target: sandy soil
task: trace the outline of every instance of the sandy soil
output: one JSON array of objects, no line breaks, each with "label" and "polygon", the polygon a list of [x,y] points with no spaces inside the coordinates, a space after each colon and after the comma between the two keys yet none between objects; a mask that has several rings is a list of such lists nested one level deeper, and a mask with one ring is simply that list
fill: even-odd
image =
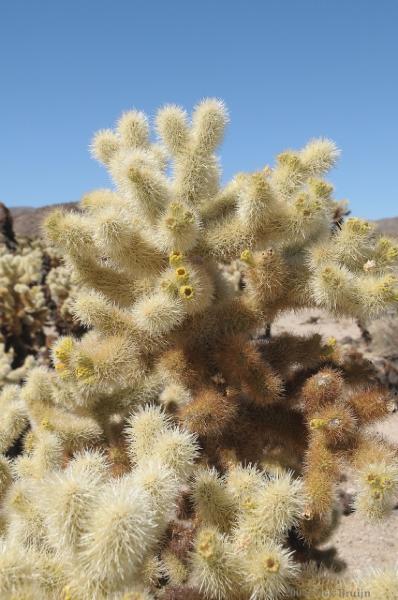
[{"label": "sandy soil", "polygon": [[[338,556],[347,566],[347,572],[354,574],[365,571],[370,568],[398,566],[398,509],[391,516],[378,525],[370,524],[354,513],[342,517],[341,523],[333,536],[325,547],[334,546],[338,552]],[[283,315],[273,326],[273,334],[282,331],[291,331],[297,334],[319,333],[327,338],[332,336],[342,343],[348,343],[361,344],[361,333],[354,320],[348,319],[333,320],[318,309]],[[398,413],[396,413],[375,428],[394,443],[398,445]],[[344,484],[345,490],[352,493],[356,489],[348,474],[348,481]]]},{"label": "sandy soil", "polygon": [[350,338],[354,341],[359,341],[361,337],[361,333],[355,321],[348,318],[332,319],[320,309],[308,309],[297,312],[285,312],[283,316],[276,320],[272,327],[272,332],[276,334],[283,331],[290,332],[300,335],[306,335],[318,333],[326,338],[335,337],[339,342],[346,341]]}]

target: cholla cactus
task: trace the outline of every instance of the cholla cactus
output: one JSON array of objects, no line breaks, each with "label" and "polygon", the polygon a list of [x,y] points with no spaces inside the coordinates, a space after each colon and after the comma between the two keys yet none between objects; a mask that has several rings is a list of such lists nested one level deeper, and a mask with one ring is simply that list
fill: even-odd
[{"label": "cholla cactus", "polygon": [[27,354],[31,353],[43,343],[43,337],[42,330],[48,314],[45,296],[41,285],[42,273],[42,253],[40,249],[27,246],[22,246],[17,253],[13,253],[4,246],[0,250],[0,300],[1,334],[6,342],[7,348],[13,348],[18,367],[22,364]]},{"label": "cholla cactus", "polygon": [[14,355],[13,349],[10,349],[7,353],[5,350],[5,345],[0,343],[0,389],[7,384],[15,384],[19,383],[26,378],[28,372],[35,366],[36,362],[35,358],[32,356],[27,356],[22,366],[15,369],[12,368],[12,366]]},{"label": "cholla cactus", "polygon": [[[375,316],[397,303],[397,283],[390,271],[398,252],[392,241],[376,237],[369,223],[353,218],[336,228],[340,208],[332,198],[333,188],[323,178],[339,156],[335,144],[325,139],[311,141],[303,150],[280,153],[276,165],[251,174],[240,174],[224,187],[219,185],[220,169],[215,153],[228,119],[223,103],[207,99],[195,109],[191,122],[180,107],[168,106],[159,111],[155,124],[161,141],[151,144],[146,116],[136,110],[123,115],[114,131],[103,130],[94,137],[92,153],[109,168],[116,189],[95,191],[82,198],[81,213],[54,212],[46,221],[47,235],[60,249],[82,288],[73,307],[77,319],[91,330],[80,340],[65,335],[53,346],[54,369],[33,368],[22,391],[6,386],[2,399],[8,428],[0,431],[4,452],[29,421],[23,455],[2,463],[4,538],[0,560],[0,589],[4,598],[33,589],[42,598],[157,598],[165,600],[275,600],[284,597],[316,598],[325,588],[338,597],[339,582],[310,566],[313,548],[325,540],[338,522],[336,487],[344,464],[356,468],[360,490],[355,505],[367,518],[378,519],[389,513],[398,490],[397,449],[366,432],[367,425],[389,414],[389,396],[366,379],[366,368],[341,356],[334,340],[289,335],[256,338],[256,333],[284,310],[315,306],[354,317]],[[239,259],[244,266],[243,285],[231,285],[217,263]],[[385,588],[391,591],[397,578],[393,573]],[[372,579],[374,589],[381,590],[379,574]]]},{"label": "cholla cactus", "polygon": [[72,313],[72,298],[79,289],[68,269],[62,265],[59,253],[39,239],[18,238],[15,246],[11,250],[5,245],[0,245],[0,339],[4,340],[4,346],[14,369],[24,367],[24,361],[28,358],[28,366],[32,361],[31,354],[48,361],[48,353],[46,349],[55,338],[67,332],[72,332],[79,337],[84,329],[77,323]]}]

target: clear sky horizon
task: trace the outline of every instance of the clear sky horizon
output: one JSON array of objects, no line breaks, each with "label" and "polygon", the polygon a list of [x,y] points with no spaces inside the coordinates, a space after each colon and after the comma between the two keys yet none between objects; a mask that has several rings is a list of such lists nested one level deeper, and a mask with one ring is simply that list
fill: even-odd
[{"label": "clear sky horizon", "polygon": [[398,196],[396,177],[398,170],[398,0],[196,0],[129,0],[0,0],[0,200],[9,206],[35,206],[77,200],[90,189],[111,186],[107,172],[89,156],[88,147],[94,131],[112,126],[122,111],[135,107],[153,117],[157,107],[166,103],[182,104],[189,111],[202,97],[221,97],[229,108],[231,120],[220,154],[225,181],[238,171],[251,171],[273,162],[275,155],[286,148],[298,148],[312,137],[325,136],[333,139],[343,152],[338,166],[329,176],[339,198],[348,198],[352,212],[370,219],[398,216]]}]

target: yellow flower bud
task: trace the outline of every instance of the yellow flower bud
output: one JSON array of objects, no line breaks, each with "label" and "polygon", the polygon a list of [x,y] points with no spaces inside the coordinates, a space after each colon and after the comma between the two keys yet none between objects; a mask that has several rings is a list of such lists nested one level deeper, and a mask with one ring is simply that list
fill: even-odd
[{"label": "yellow flower bud", "polygon": [[189,300],[193,298],[194,294],[194,290],[192,286],[186,285],[184,285],[180,287],[179,292],[180,296],[184,299],[185,299]]},{"label": "yellow flower bud", "polygon": [[327,421],[324,419],[317,418],[313,418],[310,422],[310,428],[313,429],[319,429],[323,428],[327,425]]},{"label": "yellow flower bud", "polygon": [[246,249],[241,253],[240,258],[241,260],[247,264],[251,266],[254,266],[255,262],[254,261],[253,256],[250,250],[248,249]]},{"label": "yellow flower bud", "polygon": [[189,278],[189,274],[185,267],[181,267],[178,267],[175,272],[177,280],[180,282],[184,282],[185,283],[187,282]]},{"label": "yellow flower bud", "polygon": [[169,262],[171,266],[177,266],[182,262],[183,258],[184,258],[182,253],[179,251],[176,250],[172,252],[169,257]]}]

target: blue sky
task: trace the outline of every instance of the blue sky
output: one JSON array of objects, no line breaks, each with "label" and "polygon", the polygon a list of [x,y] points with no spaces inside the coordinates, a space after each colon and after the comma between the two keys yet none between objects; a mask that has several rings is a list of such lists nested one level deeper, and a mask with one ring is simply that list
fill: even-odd
[{"label": "blue sky", "polygon": [[397,175],[398,171],[398,0],[106,0],[0,0],[0,200],[11,206],[35,205],[78,200],[85,191],[110,184],[106,172],[89,157],[88,147],[93,131],[112,125],[122,111],[135,106],[153,116],[157,106],[173,101],[189,109],[201,98],[213,95],[224,99],[230,109],[231,121],[221,153],[225,180],[237,171],[254,170],[272,161],[276,154],[287,147],[299,147],[314,135],[332,137],[343,151],[339,166],[330,176],[339,198],[349,198],[353,212],[371,219],[398,215]]}]

